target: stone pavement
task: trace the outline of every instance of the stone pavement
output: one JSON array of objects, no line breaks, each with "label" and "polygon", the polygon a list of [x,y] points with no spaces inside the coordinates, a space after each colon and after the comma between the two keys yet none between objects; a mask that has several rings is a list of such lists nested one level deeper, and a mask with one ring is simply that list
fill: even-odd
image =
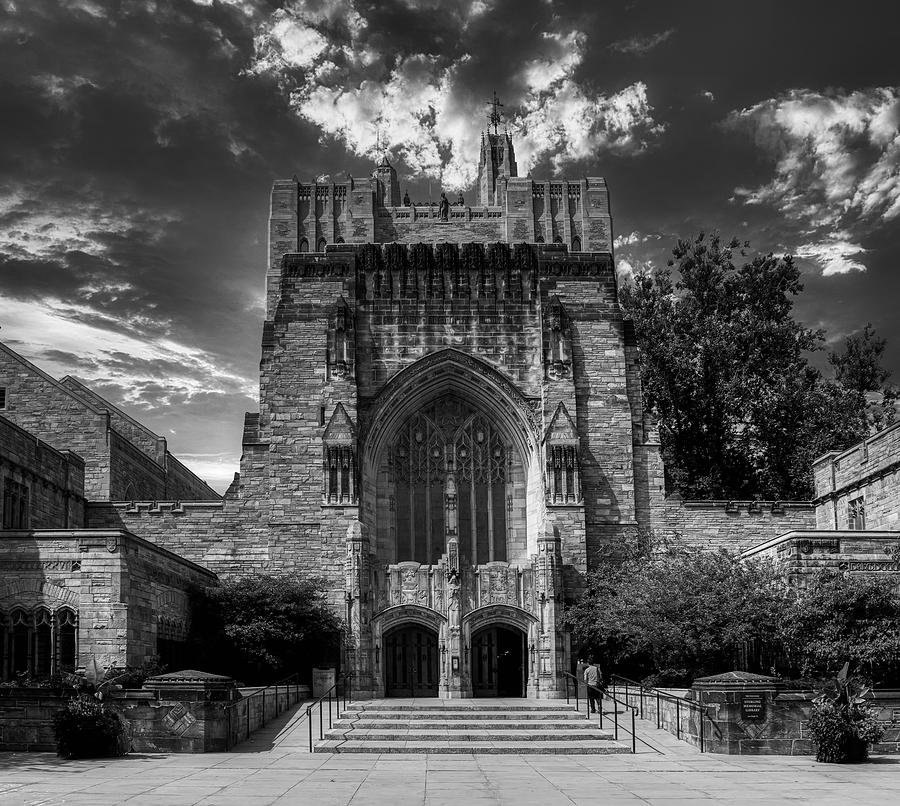
[{"label": "stone pavement", "polygon": [[637,732],[654,747],[640,746],[637,755],[452,755],[337,755],[308,753],[305,708],[299,706],[266,727],[230,753],[191,755],[133,754],[120,759],[63,761],[50,754],[0,753],[0,805],[95,806],[126,803],[132,806],[185,806],[204,803],[213,806],[472,806],[618,806],[622,804],[859,804],[900,804],[900,757],[876,757],[871,764],[855,766],[821,765],[806,757],[733,757],[703,754],[643,722]]}]

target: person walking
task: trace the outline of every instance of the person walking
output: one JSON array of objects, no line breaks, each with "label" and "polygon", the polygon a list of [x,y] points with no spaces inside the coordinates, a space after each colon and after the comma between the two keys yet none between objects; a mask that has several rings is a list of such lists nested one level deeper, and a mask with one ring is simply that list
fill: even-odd
[{"label": "person walking", "polygon": [[578,693],[577,691],[578,696],[586,698],[586,689],[584,681],[584,672],[588,665],[583,656],[578,658],[576,666],[575,675],[577,683]]},{"label": "person walking", "polygon": [[602,708],[602,695],[600,689],[601,678],[600,677],[600,672],[593,658],[589,658],[587,666],[584,671],[583,678],[587,688],[587,694],[591,713],[597,713],[598,705]]}]

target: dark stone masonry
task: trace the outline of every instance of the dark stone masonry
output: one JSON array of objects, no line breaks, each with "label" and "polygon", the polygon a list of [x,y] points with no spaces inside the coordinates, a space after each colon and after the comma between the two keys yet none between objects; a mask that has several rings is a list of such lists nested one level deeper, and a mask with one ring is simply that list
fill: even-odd
[{"label": "dark stone masonry", "polygon": [[[259,411],[246,414],[240,473],[222,499],[169,454],[164,441],[71,377],[57,382],[7,348],[0,353],[6,420],[0,419],[4,477],[11,499],[34,508],[0,539],[0,609],[5,675],[39,663],[38,644],[60,661],[62,649],[49,650],[34,608],[77,626],[77,651],[67,647],[66,663],[83,667],[171,652],[190,624],[185,592],[190,584],[216,584],[215,576],[263,571],[325,575],[333,606],[351,630],[341,666],[355,674],[355,696],[562,696],[574,656],[561,616],[604,551],[652,534],[713,550],[745,551],[816,527],[816,511],[858,489],[851,480],[816,467],[818,500],[814,502],[686,501],[665,494],[658,435],[643,401],[635,334],[618,303],[609,195],[603,178],[541,181],[517,177],[513,141],[494,133],[483,138],[476,197],[468,204],[401,204],[397,174],[385,158],[370,177],[333,185],[277,180],[271,195],[266,317],[262,328]],[[821,460],[851,466],[851,452]],[[879,479],[894,471],[890,462],[880,464]],[[31,579],[23,589],[9,573]],[[883,506],[885,526],[896,517]]]}]

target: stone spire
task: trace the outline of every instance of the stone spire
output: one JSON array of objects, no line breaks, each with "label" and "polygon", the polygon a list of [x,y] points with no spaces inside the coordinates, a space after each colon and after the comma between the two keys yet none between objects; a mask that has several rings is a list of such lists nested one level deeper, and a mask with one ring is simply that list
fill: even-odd
[{"label": "stone spire", "polygon": [[517,168],[512,138],[507,130],[499,134],[498,127],[502,121],[501,104],[495,92],[490,103],[489,126],[493,127],[493,131],[482,132],[481,149],[479,161],[477,184],[477,205],[490,206],[498,203],[498,181],[517,176]]}]

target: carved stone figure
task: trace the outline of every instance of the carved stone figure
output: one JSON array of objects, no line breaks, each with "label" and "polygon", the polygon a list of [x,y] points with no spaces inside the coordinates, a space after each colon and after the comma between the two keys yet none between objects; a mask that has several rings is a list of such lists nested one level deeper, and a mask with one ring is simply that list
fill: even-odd
[{"label": "carved stone figure", "polygon": [[449,202],[447,198],[446,193],[442,192],[441,194],[439,206],[439,220],[445,222],[449,220]]}]

